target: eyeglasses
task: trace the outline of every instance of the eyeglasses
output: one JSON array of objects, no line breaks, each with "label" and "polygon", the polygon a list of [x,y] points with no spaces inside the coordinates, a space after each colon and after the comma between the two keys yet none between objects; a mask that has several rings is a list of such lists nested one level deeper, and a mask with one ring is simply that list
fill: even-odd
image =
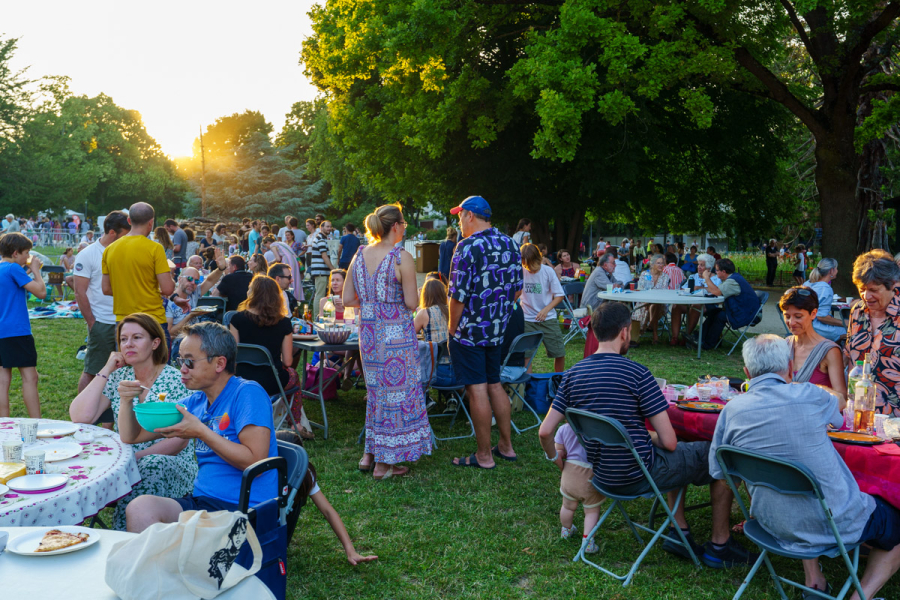
[{"label": "eyeglasses", "polygon": [[402,226],[407,226],[407,222],[405,220],[401,220],[400,222],[399,220],[399,224],[404,225]]},{"label": "eyeglasses", "polygon": [[191,283],[198,282],[199,282],[199,278],[196,279],[192,276],[183,276],[185,280]]},{"label": "eyeglasses", "polygon": [[[195,362],[201,359],[185,358],[179,357],[173,361],[176,367],[180,369],[184,366],[186,366],[188,370],[193,370],[195,366]],[[208,361],[206,362],[211,362],[211,360],[220,355],[210,355],[204,358]]]},{"label": "eyeglasses", "polygon": [[280,275],[277,277],[284,278],[285,278],[289,280],[292,280],[292,275],[288,274],[289,275]]}]

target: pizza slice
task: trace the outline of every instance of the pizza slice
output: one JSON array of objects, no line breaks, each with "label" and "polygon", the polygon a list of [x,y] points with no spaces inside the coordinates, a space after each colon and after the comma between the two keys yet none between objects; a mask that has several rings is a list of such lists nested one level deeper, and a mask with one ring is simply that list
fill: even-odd
[{"label": "pizza slice", "polygon": [[54,529],[46,532],[36,551],[37,552],[50,552],[73,546],[84,542],[88,540],[90,536],[85,533],[73,534]]}]

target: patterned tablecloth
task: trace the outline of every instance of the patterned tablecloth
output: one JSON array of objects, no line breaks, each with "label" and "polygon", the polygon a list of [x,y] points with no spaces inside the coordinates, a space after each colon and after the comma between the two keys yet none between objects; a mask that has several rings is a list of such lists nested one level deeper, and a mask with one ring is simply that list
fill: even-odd
[{"label": "patterned tablecloth", "polygon": [[[79,442],[70,435],[56,438],[38,439],[37,446],[61,440],[80,444],[84,449],[78,457],[46,464],[49,473],[64,473],[70,477],[65,487],[57,491],[44,494],[20,494],[10,491],[0,499],[0,526],[25,526],[76,525],[101,511],[106,505],[126,496],[141,479],[131,446],[122,442],[117,433],[95,426],[81,424],[79,430],[105,435],[90,442]],[[18,419],[0,417],[0,443],[7,438],[20,439]],[[41,423],[53,421],[41,418]]]},{"label": "patterned tablecloth", "polygon": [[[875,446],[861,446],[834,442],[834,446],[848,467],[863,492],[880,497],[895,507],[900,508],[900,447],[890,442]],[[690,441],[708,441],[712,439],[719,413],[702,413],[686,411],[670,405],[667,414],[679,439]]]}]

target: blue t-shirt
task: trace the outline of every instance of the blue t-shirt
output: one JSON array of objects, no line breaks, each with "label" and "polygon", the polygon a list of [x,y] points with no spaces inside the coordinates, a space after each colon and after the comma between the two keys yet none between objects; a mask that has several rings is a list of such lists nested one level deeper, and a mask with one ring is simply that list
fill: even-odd
[{"label": "blue t-shirt", "polygon": [[452,259],[449,289],[449,296],[464,305],[463,312],[456,331],[449,333],[463,346],[494,346],[502,344],[505,328],[514,309],[513,304],[517,292],[523,289],[523,273],[520,253],[517,245],[511,239],[494,228],[488,228],[465,238],[458,243]]},{"label": "blue t-shirt", "polygon": [[339,261],[340,264],[348,264],[352,260],[360,245],[359,238],[354,234],[348,234],[340,238],[340,244],[342,245],[341,254]]},{"label": "blue t-shirt", "polygon": [[0,298],[4,299],[0,303],[0,338],[5,338],[28,335],[32,334],[27,309],[27,292],[23,287],[33,280],[18,263],[2,261],[0,265]]},{"label": "blue t-shirt", "polygon": [[[232,442],[241,443],[237,435],[248,425],[266,427],[271,431],[268,457],[278,456],[271,403],[268,396],[258,383],[232,376],[215,401],[210,407],[206,393],[199,391],[181,401],[188,411],[197,417],[212,430]],[[195,453],[199,469],[194,485],[193,496],[209,497],[237,505],[240,495],[242,472],[227,462],[200,440],[195,441]],[[277,497],[277,472],[272,470],[256,478],[251,489],[250,506]]]},{"label": "blue t-shirt", "polygon": [[[569,408],[580,409],[618,420],[628,432],[637,451],[649,471],[656,455],[644,420],[667,410],[668,404],[655,380],[647,367],[617,354],[591,354],[565,372],[552,405],[553,409],[563,414]],[[588,459],[594,466],[594,480],[601,485],[620,486],[640,481],[644,476],[628,449],[621,447],[604,447],[596,442],[586,442],[585,447]]]},{"label": "blue t-shirt", "polygon": [[257,252],[258,246],[258,242],[261,236],[261,234],[255,230],[251,230],[248,236],[249,249],[249,253],[251,256]]}]

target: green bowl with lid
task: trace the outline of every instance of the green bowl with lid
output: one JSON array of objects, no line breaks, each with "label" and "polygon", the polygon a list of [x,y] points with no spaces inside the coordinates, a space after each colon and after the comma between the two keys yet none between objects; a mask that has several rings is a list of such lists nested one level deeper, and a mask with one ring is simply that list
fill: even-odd
[{"label": "green bowl with lid", "polygon": [[178,411],[176,403],[166,402],[151,402],[147,403],[142,403],[134,406],[134,411],[138,422],[142,428],[149,432],[155,431],[155,429],[169,427],[178,423],[183,420],[183,415]]}]

